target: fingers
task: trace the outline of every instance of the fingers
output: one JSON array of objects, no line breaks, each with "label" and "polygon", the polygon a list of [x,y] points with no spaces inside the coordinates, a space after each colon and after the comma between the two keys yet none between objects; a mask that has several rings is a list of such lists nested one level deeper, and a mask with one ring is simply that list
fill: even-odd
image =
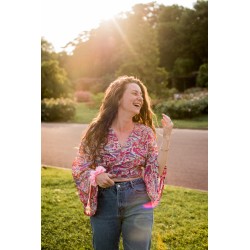
[{"label": "fingers", "polygon": [[102,173],[102,174],[97,175],[96,180],[97,183],[100,187],[105,188],[109,187],[114,185],[114,181],[110,178],[112,178],[115,176],[112,174]]},{"label": "fingers", "polygon": [[113,180],[109,179],[109,180],[104,181],[100,186],[104,188],[106,188],[114,185],[115,184]]},{"label": "fingers", "polygon": [[167,124],[166,120],[165,119],[161,119],[162,126],[166,126]]},{"label": "fingers", "polygon": [[112,179],[112,178],[117,177],[115,176],[117,175],[108,173],[108,177]]},{"label": "fingers", "polygon": [[170,136],[170,135],[172,131],[173,126],[173,122],[171,121],[170,117],[166,116],[168,115],[162,114],[162,118],[163,117],[161,121],[162,122],[163,132],[163,137],[165,137]]},{"label": "fingers", "polygon": [[166,126],[168,126],[168,124],[171,125],[173,125],[173,123],[169,116],[168,116],[164,114],[162,114],[163,119],[161,120],[163,127]]}]

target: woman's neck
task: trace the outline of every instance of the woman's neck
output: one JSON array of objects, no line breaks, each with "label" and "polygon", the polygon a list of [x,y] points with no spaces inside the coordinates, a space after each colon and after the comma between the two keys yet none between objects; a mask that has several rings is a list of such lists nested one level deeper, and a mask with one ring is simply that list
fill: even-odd
[{"label": "woman's neck", "polygon": [[118,114],[116,118],[114,120],[112,124],[112,127],[117,131],[121,131],[119,132],[125,131],[129,131],[133,129],[134,127],[134,123],[131,117],[123,116]]}]

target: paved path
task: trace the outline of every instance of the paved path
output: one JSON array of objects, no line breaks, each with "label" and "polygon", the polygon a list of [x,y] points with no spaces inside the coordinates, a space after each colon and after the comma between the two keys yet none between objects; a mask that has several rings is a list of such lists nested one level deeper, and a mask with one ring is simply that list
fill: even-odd
[{"label": "paved path", "polygon": [[[171,140],[171,146],[169,151],[168,166],[168,172],[167,183],[170,185],[186,187],[194,189],[208,190],[208,130],[203,130],[173,129]],[[42,131],[42,164],[66,168],[70,168],[77,151],[76,147],[79,145],[82,133],[86,126],[82,124],[50,123],[42,123],[41,133]],[[160,136],[158,139],[158,144],[162,143]]]}]

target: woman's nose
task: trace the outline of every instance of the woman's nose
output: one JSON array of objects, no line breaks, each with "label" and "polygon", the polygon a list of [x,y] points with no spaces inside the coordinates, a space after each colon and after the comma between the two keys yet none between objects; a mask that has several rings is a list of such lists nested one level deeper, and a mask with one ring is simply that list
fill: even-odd
[{"label": "woman's nose", "polygon": [[141,95],[140,97],[139,95],[138,100],[143,101],[143,97]]}]

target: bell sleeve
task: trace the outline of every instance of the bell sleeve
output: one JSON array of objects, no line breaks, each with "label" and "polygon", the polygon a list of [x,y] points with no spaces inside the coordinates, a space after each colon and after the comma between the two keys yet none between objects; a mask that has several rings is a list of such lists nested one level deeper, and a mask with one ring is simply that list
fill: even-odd
[{"label": "bell sleeve", "polygon": [[165,166],[163,171],[161,175],[159,175],[159,167],[157,159],[158,157],[158,149],[157,144],[156,137],[151,128],[149,128],[149,132],[148,130],[146,137],[147,149],[147,154],[145,166],[144,179],[147,188],[147,192],[154,206],[156,206],[159,202],[161,198],[164,187],[165,180],[167,173],[167,166]]},{"label": "bell sleeve", "polygon": [[95,187],[90,184],[90,179],[89,181],[90,174],[93,169],[90,168],[92,164],[92,162],[90,159],[89,154],[85,153],[83,149],[84,147],[84,143],[82,139],[77,155],[74,160],[72,164],[72,175],[75,182],[78,193],[80,200],[83,204],[84,210],[84,214],[90,216],[94,214],[96,210],[97,204],[97,187]]}]

